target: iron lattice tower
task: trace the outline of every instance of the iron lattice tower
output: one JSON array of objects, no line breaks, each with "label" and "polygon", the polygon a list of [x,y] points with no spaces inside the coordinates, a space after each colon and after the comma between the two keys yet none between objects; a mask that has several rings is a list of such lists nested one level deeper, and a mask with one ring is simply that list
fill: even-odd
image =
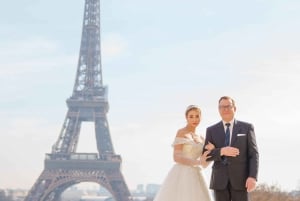
[{"label": "iron lattice tower", "polygon": [[[106,115],[108,111],[107,88],[103,86],[101,59],[100,30],[100,0],[85,0],[85,3],[80,51],[75,82],[72,95],[67,101],[68,110],[58,139],[52,148],[52,152],[46,155],[44,163],[44,169],[39,177],[29,192],[24,201],[57,201],[61,200],[61,194],[68,188],[73,185],[83,182],[94,182],[99,184],[108,190],[116,201],[128,201],[132,200],[127,186],[121,171],[121,156],[115,154],[110,134],[109,127]],[[98,153],[77,153],[76,150],[80,133],[80,129],[83,122],[94,122]]]}]

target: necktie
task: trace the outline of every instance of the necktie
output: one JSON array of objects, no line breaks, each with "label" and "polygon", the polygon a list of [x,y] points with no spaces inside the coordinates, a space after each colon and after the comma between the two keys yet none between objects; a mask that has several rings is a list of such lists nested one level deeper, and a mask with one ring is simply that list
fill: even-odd
[{"label": "necktie", "polygon": [[[229,126],[230,128],[230,123],[226,123],[225,126],[226,124],[225,137],[225,146],[229,146],[230,140],[230,131]],[[223,164],[226,164],[224,165],[228,164],[227,159],[227,157],[223,157]]]},{"label": "necktie", "polygon": [[225,138],[225,146],[229,146],[230,142],[230,131],[229,126],[230,128],[230,123],[226,123],[225,126],[226,124]]}]

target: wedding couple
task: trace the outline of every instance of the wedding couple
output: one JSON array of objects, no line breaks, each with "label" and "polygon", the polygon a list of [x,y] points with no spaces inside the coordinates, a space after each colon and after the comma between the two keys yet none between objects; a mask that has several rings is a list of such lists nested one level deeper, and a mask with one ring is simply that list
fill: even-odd
[{"label": "wedding couple", "polygon": [[[222,119],[221,121],[207,128],[206,133],[206,138],[196,135],[195,131],[201,120],[201,111],[199,107],[195,105],[188,106],[185,112],[185,116],[187,123],[185,127],[178,130],[173,145],[174,150],[173,156],[176,163],[169,172],[154,200],[155,201],[250,201],[248,193],[255,189],[258,171],[259,156],[255,136],[254,128],[252,124],[236,120],[235,117],[236,108],[235,101],[230,97],[224,96],[219,99],[218,105],[219,113]],[[209,189],[205,181],[202,171],[213,160],[210,187],[213,191],[213,198],[211,197]]]}]

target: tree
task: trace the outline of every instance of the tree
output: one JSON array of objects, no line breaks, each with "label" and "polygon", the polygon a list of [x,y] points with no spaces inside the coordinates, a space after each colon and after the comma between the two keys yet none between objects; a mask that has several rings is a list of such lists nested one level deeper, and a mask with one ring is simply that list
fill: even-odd
[{"label": "tree", "polygon": [[271,186],[265,185],[267,184],[262,184],[257,187],[255,191],[253,191],[250,195],[252,200],[259,201],[300,201],[300,196],[294,196],[287,192],[283,191],[277,186],[273,185]]}]

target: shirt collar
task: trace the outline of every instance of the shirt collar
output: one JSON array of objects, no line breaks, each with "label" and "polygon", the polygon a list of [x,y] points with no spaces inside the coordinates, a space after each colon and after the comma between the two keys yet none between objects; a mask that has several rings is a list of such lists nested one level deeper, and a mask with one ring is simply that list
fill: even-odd
[{"label": "shirt collar", "polygon": [[230,120],[232,121],[226,122],[222,120],[223,126],[226,127],[225,123],[226,125],[226,123],[230,123],[230,127],[232,127],[234,122],[234,119]]}]

